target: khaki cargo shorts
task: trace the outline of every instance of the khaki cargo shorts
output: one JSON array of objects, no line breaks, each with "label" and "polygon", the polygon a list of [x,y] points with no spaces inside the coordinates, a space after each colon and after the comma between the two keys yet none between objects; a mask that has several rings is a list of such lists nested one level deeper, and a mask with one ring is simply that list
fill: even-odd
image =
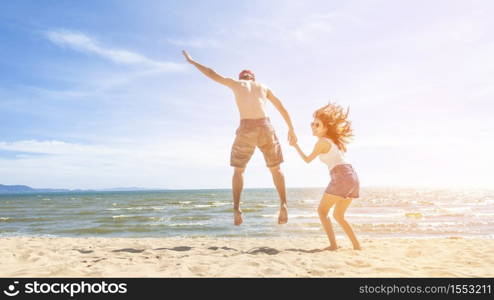
[{"label": "khaki cargo shorts", "polygon": [[269,118],[262,118],[260,119],[242,119],[239,127],[236,132],[236,137],[231,150],[231,156],[230,165],[234,167],[245,168],[255,149],[257,147],[262,151],[267,167],[275,167],[283,162],[283,157],[280,145],[278,139],[270,122]]}]

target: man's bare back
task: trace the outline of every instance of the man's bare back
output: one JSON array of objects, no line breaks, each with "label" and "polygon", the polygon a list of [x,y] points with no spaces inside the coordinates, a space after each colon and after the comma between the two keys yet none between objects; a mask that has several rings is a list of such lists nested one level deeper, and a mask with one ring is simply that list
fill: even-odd
[{"label": "man's bare back", "polygon": [[266,86],[260,83],[250,80],[231,80],[228,85],[233,91],[235,95],[236,102],[240,115],[240,119],[258,119],[267,117],[265,109],[266,104],[268,100],[267,95],[268,97],[269,90]]}]

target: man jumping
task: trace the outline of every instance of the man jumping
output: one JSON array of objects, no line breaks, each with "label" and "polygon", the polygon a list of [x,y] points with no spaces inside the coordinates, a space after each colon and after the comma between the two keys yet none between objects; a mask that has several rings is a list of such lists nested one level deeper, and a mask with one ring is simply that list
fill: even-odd
[{"label": "man jumping", "polygon": [[281,148],[277,137],[265,110],[265,105],[268,99],[281,114],[289,128],[288,136],[289,142],[296,142],[296,138],[290,117],[280,101],[268,87],[256,81],[254,73],[249,70],[243,70],[239,75],[239,80],[223,77],[210,68],[204,66],[193,60],[186,51],[182,51],[187,61],[193,65],[206,76],[219,83],[228,87],[233,90],[240,115],[240,125],[236,132],[236,137],[232,146],[230,164],[234,169],[232,184],[234,208],[234,225],[240,225],[243,221],[240,206],[240,198],[243,187],[243,173],[256,147],[260,149],[263,153],[266,164],[270,171],[280,199],[280,208],[278,220],[278,224],[285,224],[288,220],[287,206],[284,176],[280,168],[283,158]]}]

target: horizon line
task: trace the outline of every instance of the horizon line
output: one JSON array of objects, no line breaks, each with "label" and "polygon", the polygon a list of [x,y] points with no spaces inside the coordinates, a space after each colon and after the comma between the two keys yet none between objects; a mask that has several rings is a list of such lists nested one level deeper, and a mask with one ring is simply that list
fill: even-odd
[{"label": "horizon line", "polygon": [[[53,190],[53,193],[60,189],[60,192],[83,192],[88,191],[115,192],[120,191],[124,192],[154,191],[178,191],[223,190],[232,190],[232,187],[222,187],[200,188],[183,188],[147,187],[128,187],[106,188],[49,188],[45,187],[41,188],[18,184],[7,185],[5,184],[0,184],[7,187],[18,186],[22,186],[30,188],[34,190]],[[466,190],[481,189],[494,190],[494,187],[468,186],[435,186],[415,185],[417,186],[409,185],[366,185],[360,187],[366,189],[371,188],[384,189],[388,188],[405,189],[435,189],[440,190],[444,189],[459,190]],[[286,189],[323,189],[327,186],[287,186]],[[259,190],[264,189],[277,190],[272,186],[267,187],[245,187],[244,190]]]}]

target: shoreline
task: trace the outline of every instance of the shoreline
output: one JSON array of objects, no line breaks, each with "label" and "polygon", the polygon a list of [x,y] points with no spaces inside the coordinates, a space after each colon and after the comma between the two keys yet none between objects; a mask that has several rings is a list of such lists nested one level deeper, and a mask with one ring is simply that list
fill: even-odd
[{"label": "shoreline", "polygon": [[494,239],[469,237],[427,238],[422,239],[410,238],[361,238],[362,251],[353,250],[349,241],[345,238],[337,238],[340,248],[336,251],[320,251],[329,245],[326,238],[322,236],[317,238],[283,237],[279,238],[211,237],[122,238],[96,237],[0,237],[0,277],[191,277],[386,277],[494,277],[494,258],[489,253],[494,253]]}]

